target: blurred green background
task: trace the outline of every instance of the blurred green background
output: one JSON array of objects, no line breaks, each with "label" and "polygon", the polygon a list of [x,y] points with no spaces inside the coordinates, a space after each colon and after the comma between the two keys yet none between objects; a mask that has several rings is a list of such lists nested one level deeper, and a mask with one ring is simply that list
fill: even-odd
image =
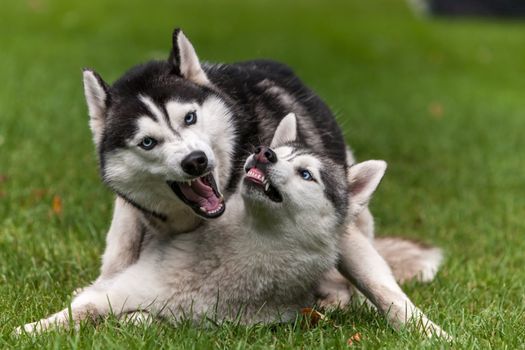
[{"label": "blurred green background", "polygon": [[13,327],[34,320],[63,307],[73,289],[96,278],[112,209],[112,194],[101,185],[81,86],[81,67],[92,67],[111,83],[134,64],[168,55],[173,27],[182,27],[203,61],[231,62],[255,58],[269,58],[285,62],[332,107],[358,159],[385,159],[390,167],[372,205],[380,235],[400,235],[438,244],[447,251],[447,259],[436,281],[428,285],[413,283],[403,287],[416,303],[458,340],[454,348],[516,348],[524,346],[525,212],[524,147],[525,115],[525,22],[470,18],[450,20],[415,16],[404,1],[385,0],[297,1],[158,1],[149,3],[137,1],[12,1],[3,1],[0,10],[0,260],[0,347],[51,347],[138,348],[144,346],[183,348],[269,348],[345,348],[347,339],[358,331],[364,340],[352,346],[371,348],[439,347],[439,341],[425,341],[411,331],[394,332],[376,312],[360,306],[329,314],[330,321],[307,331],[294,324],[275,328],[226,326],[204,331],[184,326],[175,330],[165,323],[146,328],[119,325],[111,320],[96,328],[88,327],[79,333],[54,333],[34,339],[11,337]]}]

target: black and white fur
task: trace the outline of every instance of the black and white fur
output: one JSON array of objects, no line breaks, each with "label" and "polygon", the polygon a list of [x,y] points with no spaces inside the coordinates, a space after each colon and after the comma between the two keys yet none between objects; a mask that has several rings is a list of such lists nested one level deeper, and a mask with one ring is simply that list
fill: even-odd
[{"label": "black and white fur", "polygon": [[[298,139],[338,165],[346,165],[346,150],[342,134],[328,107],[294,75],[288,67],[276,62],[259,60],[228,65],[200,64],[191,44],[180,30],[175,30],[173,38],[173,50],[168,61],[153,61],[133,68],[111,86],[105,83],[99,75],[90,70],[84,70],[84,88],[90,115],[90,123],[99,157],[102,176],[105,182],[117,195],[114,217],[107,239],[107,248],[104,255],[101,278],[109,276],[136,260],[144,232],[152,230],[162,234],[175,234],[192,230],[202,224],[202,219],[171,190],[167,182],[187,182],[199,177],[185,173],[181,166],[181,160],[195,150],[206,153],[209,171],[213,174],[221,193],[227,198],[237,187],[242,171],[243,160],[255,145],[269,143],[280,120],[290,111],[297,115]],[[337,216],[343,221],[346,215],[346,189],[335,183],[329,186],[331,197],[342,202]],[[137,146],[145,136],[154,137],[160,142],[153,150],[146,151]],[[188,112],[196,112],[197,122],[190,126],[184,125],[184,119]],[[346,170],[342,170],[339,176],[344,178]]]},{"label": "black and white fur", "polygon": [[[294,112],[297,116],[298,140],[341,169],[334,178],[346,178],[346,166],[354,162],[346,157],[346,147],[340,130],[327,106],[295,76],[289,68],[279,63],[261,60],[232,64],[201,64],[192,45],[179,29],[173,34],[173,49],[168,61],[153,61],[133,68],[110,87],[92,70],[84,70],[84,86],[94,141],[99,155],[101,171],[104,181],[117,195],[113,219],[108,235],[99,282],[108,280],[138,260],[145,242],[146,232],[161,237],[168,237],[196,230],[204,222],[195,207],[188,206],[173,191],[169,183],[184,183],[197,180],[198,176],[189,175],[181,168],[181,161],[194,151],[204,152],[207,159],[206,175],[212,174],[221,193],[227,198],[235,191],[242,173],[243,160],[255,144],[268,144],[283,114]],[[341,254],[340,270],[395,324],[402,324],[411,319],[412,313],[391,312],[392,308],[415,310],[414,314],[420,314],[396,283],[388,266],[361,229],[370,226],[365,202],[362,212],[353,215],[366,217],[362,226],[349,225]],[[337,182],[327,183],[328,194],[332,201],[337,201],[337,217],[340,223],[346,219],[348,201],[346,189]],[[146,136],[155,138],[159,143],[153,150],[146,151],[138,146]],[[188,126],[183,123],[188,113],[197,114],[197,123]]]},{"label": "black and white fur", "polygon": [[312,305],[316,285],[324,273],[334,266],[337,260],[341,229],[345,224],[337,215],[342,202],[331,197],[329,186],[336,182],[349,187],[351,211],[358,209],[373,193],[385,171],[386,165],[384,161],[367,161],[350,167],[347,178],[335,177],[338,166],[297,140],[295,116],[291,113],[280,124],[270,148],[261,149],[247,159],[245,166],[246,173],[240,189],[228,201],[229,208],[221,218],[206,223],[190,233],[153,238],[145,244],[138,260],[110,278],[96,282],[79,293],[72,302],[70,310],[65,309],[45,319],[19,329],[17,333],[43,331],[55,326],[68,327],[71,320],[76,325],[86,319],[95,319],[113,312],[118,317],[134,312],[144,312],[172,321],[190,318],[196,322],[210,319],[220,322],[227,320],[246,324],[288,321],[295,319],[300,308]]}]

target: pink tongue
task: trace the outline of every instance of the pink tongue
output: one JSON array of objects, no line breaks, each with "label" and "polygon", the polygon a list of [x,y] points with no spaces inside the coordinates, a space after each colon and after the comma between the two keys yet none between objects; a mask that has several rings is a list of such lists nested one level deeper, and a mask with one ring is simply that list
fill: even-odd
[{"label": "pink tongue", "polygon": [[204,183],[200,178],[191,182],[191,186],[184,183],[179,183],[180,188],[185,197],[189,200],[198,204],[199,206],[204,208],[207,212],[214,210],[218,208],[220,204],[220,200],[215,194],[212,188]]}]

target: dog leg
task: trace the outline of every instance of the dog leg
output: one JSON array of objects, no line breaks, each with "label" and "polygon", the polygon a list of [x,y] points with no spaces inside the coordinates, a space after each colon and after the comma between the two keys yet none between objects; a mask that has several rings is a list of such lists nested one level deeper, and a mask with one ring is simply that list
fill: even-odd
[{"label": "dog leg", "polygon": [[377,307],[380,312],[385,314],[388,320],[395,328],[399,328],[410,321],[415,321],[420,331],[428,336],[437,335],[446,339],[451,339],[441,328],[428,319],[410,300],[400,288],[387,264],[375,249],[369,239],[358,230],[354,225],[350,225],[341,241],[341,259],[338,270],[347,278]]},{"label": "dog leg", "polygon": [[71,325],[76,329],[83,320],[90,320],[94,321],[98,318],[113,313],[117,315],[136,310],[136,306],[128,302],[125,296],[121,296],[114,294],[110,294],[106,291],[99,290],[95,290],[91,287],[88,287],[75,298],[71,304],[70,308],[64,309],[44,319],[19,327],[15,330],[15,334],[30,333],[28,334],[40,333],[54,329],[69,329]]},{"label": "dog leg", "polygon": [[349,281],[344,277],[334,268],[325,273],[318,285],[316,290],[316,294],[318,297],[316,304],[323,309],[334,309],[346,307],[350,302],[352,300],[353,294],[351,290],[353,288]]},{"label": "dog leg", "polygon": [[117,197],[111,226],[106,238],[106,247],[103,255],[102,262],[101,273],[97,280],[103,280],[109,278],[132,264],[139,258],[143,236],[143,232],[142,225],[139,220],[140,215],[134,207],[122,199]]},{"label": "dog leg", "polygon": [[149,312],[143,311],[132,311],[134,312],[123,314],[119,319],[120,321],[126,323],[137,326],[148,326],[152,324],[153,322],[153,317]]},{"label": "dog leg", "polygon": [[[67,308],[39,321],[27,324],[14,330],[16,334],[29,333],[39,333],[56,328],[67,329],[71,326],[77,328],[83,320],[89,320],[95,321],[101,317],[113,314],[120,318],[124,315],[128,315],[129,321],[138,323],[142,320],[146,320],[147,313],[136,313],[136,311],[147,311],[154,304],[155,296],[151,281],[156,281],[155,277],[149,279],[147,283],[136,279],[137,271],[131,267],[118,275],[111,279],[97,282],[92,285],[87,287],[74,298],[69,308]],[[149,270],[142,270],[150,275],[153,273]]]}]

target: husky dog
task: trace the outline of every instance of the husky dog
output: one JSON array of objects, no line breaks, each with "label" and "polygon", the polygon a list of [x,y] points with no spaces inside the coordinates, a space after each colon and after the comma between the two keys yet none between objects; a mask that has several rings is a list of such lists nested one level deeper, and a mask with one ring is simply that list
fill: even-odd
[{"label": "husky dog", "polygon": [[[111,86],[105,83],[99,75],[89,70],[84,70],[84,88],[90,116],[90,124],[98,154],[103,181],[117,194],[114,216],[107,238],[107,248],[103,258],[101,278],[108,277],[135,261],[139,253],[145,231],[154,231],[161,235],[188,232],[199,226],[204,219],[218,218],[225,210],[225,200],[236,188],[242,173],[243,160],[256,144],[269,144],[280,120],[289,112],[297,114],[299,139],[304,143],[338,165],[346,165],[346,149],[342,134],[328,107],[294,75],[289,68],[279,63],[260,60],[228,65],[200,64],[192,45],[180,30],[175,30],[173,37],[173,49],[167,61],[153,61],[133,68]],[[330,186],[332,198],[345,198],[346,187]],[[342,221],[346,213],[342,209],[338,214]]]},{"label": "husky dog", "polygon": [[357,211],[367,202],[379,183],[387,166],[384,161],[368,161],[354,165],[348,170],[348,178],[339,176],[345,172],[344,165],[337,165],[298,141],[295,116],[291,113],[281,121],[270,147],[258,147],[245,163],[245,174],[239,191],[227,200],[228,209],[220,218],[206,223],[190,233],[153,238],[145,244],[137,262],[109,278],[95,282],[74,298],[70,310],[65,309],[42,321],[27,325],[18,332],[42,331],[54,326],[68,326],[71,320],[76,324],[84,319],[103,316],[112,312],[118,316],[138,311],[176,321],[189,317],[197,322],[205,319],[238,321],[245,324],[293,320],[300,308],[312,305],[315,286],[324,273],[336,264],[342,222],[337,213],[348,209],[346,200],[334,198],[330,186],[337,182],[342,187],[349,187],[349,211]]},{"label": "husky dog", "polygon": [[[100,281],[110,279],[139,259],[147,235],[169,237],[194,231],[208,219],[216,219],[225,212],[225,201],[236,189],[242,174],[243,160],[255,145],[269,143],[283,115],[293,111],[297,116],[297,139],[324,159],[342,169],[339,178],[346,178],[346,167],[354,162],[347,158],[347,150],[341,131],[328,107],[285,66],[279,63],[261,60],[230,64],[201,64],[192,45],[180,30],[174,30],[172,55],[165,61],[154,61],[135,67],[110,86],[94,71],[84,70],[84,88],[90,116],[90,124],[98,154],[103,181],[117,194],[113,219],[106,240],[107,246],[103,258]],[[371,228],[371,217],[365,207],[359,214],[362,225],[349,227],[345,236],[339,264],[341,272],[395,324],[404,324],[413,314],[399,310],[417,310],[399,287],[386,263],[365,235],[360,233],[361,228]],[[346,216],[347,188],[337,181],[326,184],[327,194],[332,201],[343,201],[335,205],[338,222],[343,222]]]}]

